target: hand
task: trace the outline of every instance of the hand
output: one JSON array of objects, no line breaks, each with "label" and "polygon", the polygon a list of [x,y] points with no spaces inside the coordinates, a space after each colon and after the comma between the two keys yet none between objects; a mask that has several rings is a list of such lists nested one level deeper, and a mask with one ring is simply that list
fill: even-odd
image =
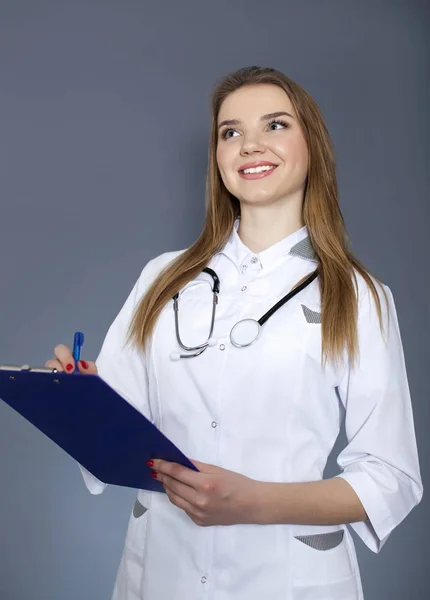
[{"label": "hand", "polygon": [[[73,373],[75,369],[75,361],[71,350],[63,344],[55,346],[54,353],[55,358],[46,361],[45,367],[50,368],[56,368],[58,372]],[[78,363],[79,372],[83,374],[97,374],[97,368],[94,362],[90,361],[84,361],[80,360]]]},{"label": "hand", "polygon": [[222,525],[229,525],[241,523],[255,523],[254,506],[252,505],[259,482],[237,473],[212,465],[192,460],[191,462],[201,471],[198,472],[178,464],[154,458],[152,468],[157,474],[157,479],[162,483],[171,502],[185,511],[188,516],[199,526]]}]

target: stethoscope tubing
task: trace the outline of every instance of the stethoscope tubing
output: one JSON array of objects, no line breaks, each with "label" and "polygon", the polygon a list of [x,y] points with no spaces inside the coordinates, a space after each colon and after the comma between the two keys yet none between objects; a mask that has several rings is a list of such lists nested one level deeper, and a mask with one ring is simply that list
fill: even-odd
[{"label": "stethoscope tubing", "polygon": [[[238,348],[246,347],[252,345],[260,336],[262,325],[281,307],[292,298],[308,286],[318,275],[318,268],[299,285],[282,298],[261,317],[258,321],[251,318],[243,319],[233,326],[230,333],[230,340],[233,345]],[[181,348],[189,354],[175,354],[176,358],[189,358],[196,357],[203,353],[211,343],[215,320],[216,308],[218,301],[218,296],[220,289],[220,279],[213,269],[207,267],[202,270],[213,277],[213,285],[212,289],[213,295],[212,311],[210,329],[208,340],[198,346],[189,347],[183,344],[180,336],[179,327],[179,305],[178,301],[179,297],[179,292],[173,296],[175,321],[175,331],[177,341]],[[235,328],[247,322],[251,322],[257,324],[257,333],[249,342],[241,343],[235,341],[232,335]]]},{"label": "stethoscope tubing", "polygon": [[258,322],[261,326],[281,307],[288,301],[305,288],[318,276],[318,267],[313,273],[298,286],[291,291],[285,296],[281,299],[258,320]]}]

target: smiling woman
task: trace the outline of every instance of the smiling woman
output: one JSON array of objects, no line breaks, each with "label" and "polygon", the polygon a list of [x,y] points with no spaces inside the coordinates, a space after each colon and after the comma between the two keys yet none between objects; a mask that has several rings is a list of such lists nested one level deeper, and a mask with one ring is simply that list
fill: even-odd
[{"label": "smiling woman", "polygon": [[[226,187],[241,203],[241,209],[246,211],[249,204],[253,208],[260,203],[279,203],[288,199],[292,213],[299,215],[308,168],[309,156],[305,138],[297,119],[295,109],[285,91],[277,86],[265,84],[243,86],[233,92],[224,100],[219,113],[219,137],[216,157],[221,176]],[[265,179],[260,185],[250,185],[244,182]],[[293,224],[296,229],[304,225],[303,219]],[[227,117],[238,114],[242,115],[240,119]],[[253,161],[246,161],[245,156],[252,156]],[[266,113],[267,107],[273,107],[273,111]]]},{"label": "smiling woman", "polygon": [[[379,552],[393,531],[420,501],[423,494],[410,396],[395,305],[390,288],[379,281],[353,256],[338,201],[334,154],[330,137],[316,103],[302,87],[274,68],[248,67],[227,75],[217,85],[212,96],[212,127],[209,145],[206,220],[201,235],[189,248],[166,252],[148,262],[107,334],[96,363],[79,364],[80,373],[97,373],[157,426],[197,466],[198,471],[154,457],[147,465],[166,493],[140,490],[132,512],[112,600],[179,600],[211,597],[217,600],[363,600],[359,567],[349,524],[373,552]],[[348,442],[338,457],[340,474],[323,481],[324,467],[336,441],[343,416]],[[237,344],[230,334],[238,323],[254,326],[259,315],[271,316],[248,344]],[[75,366],[71,351],[60,345],[47,365],[62,370]],[[107,486],[81,467],[88,490],[97,495]],[[239,341],[248,340],[248,330],[242,330]],[[181,308],[180,334],[178,320],[179,301]]]}]

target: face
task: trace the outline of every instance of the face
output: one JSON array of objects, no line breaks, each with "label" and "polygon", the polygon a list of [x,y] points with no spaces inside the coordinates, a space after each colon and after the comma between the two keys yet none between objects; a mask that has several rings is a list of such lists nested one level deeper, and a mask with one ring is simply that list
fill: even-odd
[{"label": "face", "polygon": [[222,103],[218,118],[218,142],[216,155],[219,171],[226,187],[241,203],[258,204],[281,201],[304,191],[308,166],[308,152],[305,140],[297,120],[297,115],[287,94],[277,85],[259,84],[242,87],[231,93]]}]

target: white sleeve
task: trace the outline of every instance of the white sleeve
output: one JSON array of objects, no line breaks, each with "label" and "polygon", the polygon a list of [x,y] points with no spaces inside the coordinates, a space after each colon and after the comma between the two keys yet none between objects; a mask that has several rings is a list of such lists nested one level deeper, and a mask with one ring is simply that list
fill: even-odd
[{"label": "white sleeve", "polygon": [[403,350],[395,305],[390,288],[384,285],[389,301],[389,327],[385,298],[377,286],[381,304],[384,328],[382,337],[375,303],[367,284],[359,301],[358,328],[360,361],[353,370],[348,366],[338,387],[339,396],[345,408],[345,427],[348,443],[338,456],[337,461],[343,472],[338,475],[350,484],[358,496],[368,516],[368,520],[349,524],[375,554],[380,551],[391,533],[421,500],[423,491],[415,434],[413,414]]},{"label": "white sleeve", "polygon": [[[96,360],[97,367],[99,376],[144,415],[153,422],[149,401],[148,380],[144,353],[131,344],[126,346],[128,328],[135,309],[148,285],[148,271],[155,259],[147,264],[120,311],[107,332],[100,352]],[[101,481],[78,463],[88,490],[93,494],[101,494],[108,485]]]}]

